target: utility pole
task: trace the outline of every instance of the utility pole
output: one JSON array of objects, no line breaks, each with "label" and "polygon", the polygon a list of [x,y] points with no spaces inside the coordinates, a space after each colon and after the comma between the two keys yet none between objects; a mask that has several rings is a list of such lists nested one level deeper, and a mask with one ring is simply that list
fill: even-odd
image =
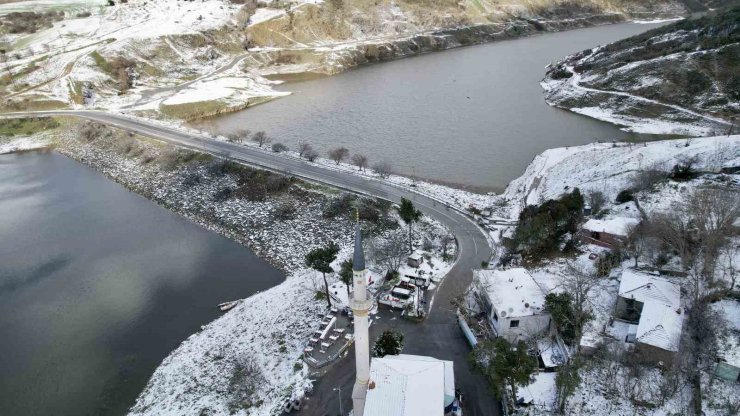
[{"label": "utility pole", "polygon": [[341,386],[334,388],[333,390],[338,392],[339,404],[339,408],[340,416],[344,416],[343,408],[342,403]]}]

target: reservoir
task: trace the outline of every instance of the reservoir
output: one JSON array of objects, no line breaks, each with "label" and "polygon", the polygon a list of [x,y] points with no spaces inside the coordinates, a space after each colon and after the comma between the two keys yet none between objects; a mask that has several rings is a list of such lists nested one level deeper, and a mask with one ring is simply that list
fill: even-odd
[{"label": "reservoir", "polygon": [[161,361],[184,340],[221,314],[215,305],[264,290],[282,282],[285,275],[262,260],[246,248],[190,222],[115,183],[96,171],[52,151],[0,155],[0,341],[0,415],[75,415],[124,414]]},{"label": "reservoir", "polygon": [[295,94],[256,107],[212,119],[199,125],[225,134],[240,129],[261,130],[294,150],[301,141],[309,142],[324,158],[328,149],[342,146],[367,156],[371,164],[385,159],[400,173],[479,190],[502,190],[508,182],[522,174],[527,165],[535,156],[548,148],[602,141],[648,138],[622,132],[616,126],[549,106],[545,103],[543,91],[539,83],[544,76],[546,65],[573,53],[634,35],[658,26],[654,24],[623,23],[563,32],[461,48],[362,67],[331,77],[282,85],[279,89]]},{"label": "reservoir", "polygon": [[[131,192],[89,168],[54,152],[40,151],[0,155],[0,415],[62,415],[123,414],[143,388],[158,364],[186,338],[219,316],[218,303],[252,295],[282,282],[285,275],[237,244],[188,221]],[[639,33],[656,25],[620,24],[546,35],[451,50],[360,68],[333,77],[282,85],[294,95],[209,121],[210,126],[223,133],[240,129],[262,130],[294,149],[301,140],[309,142],[324,155],[329,148],[341,146],[368,156],[370,163],[387,159],[398,172],[481,190],[500,189],[521,173],[533,157],[547,148],[606,140],[636,138],[611,125],[547,106],[539,83],[546,64],[571,53]]]}]

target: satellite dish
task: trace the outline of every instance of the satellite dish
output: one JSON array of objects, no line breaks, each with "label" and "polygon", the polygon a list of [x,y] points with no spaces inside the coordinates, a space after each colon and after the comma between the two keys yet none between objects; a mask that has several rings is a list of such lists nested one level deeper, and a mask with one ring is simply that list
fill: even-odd
[{"label": "satellite dish", "polygon": [[508,308],[508,312],[511,313],[513,313],[513,308],[509,307],[511,308]]},{"label": "satellite dish", "polygon": [[530,304],[529,306],[529,303],[526,303],[524,304],[525,308],[529,308]]},{"label": "satellite dish", "polygon": [[500,313],[501,317],[505,317],[506,315],[506,311],[500,311]]}]

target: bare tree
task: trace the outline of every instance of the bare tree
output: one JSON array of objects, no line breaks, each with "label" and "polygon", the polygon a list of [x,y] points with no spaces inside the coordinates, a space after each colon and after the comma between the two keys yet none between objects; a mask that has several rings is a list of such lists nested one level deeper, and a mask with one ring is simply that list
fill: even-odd
[{"label": "bare tree", "polygon": [[236,143],[243,143],[244,140],[248,138],[251,133],[251,131],[247,129],[239,129],[234,132],[227,135],[227,138],[229,142]]},{"label": "bare tree", "polygon": [[361,154],[354,154],[352,157],[352,163],[356,166],[357,166],[360,171],[365,171],[367,167],[368,163],[368,161],[367,157]]},{"label": "bare tree", "polygon": [[311,162],[314,162],[318,157],[318,152],[312,149],[308,149],[304,154],[307,160]]},{"label": "bare tree", "polygon": [[312,150],[312,147],[308,142],[303,141],[299,142],[298,147],[299,157],[304,157],[306,153]]},{"label": "bare tree", "polygon": [[272,142],[272,138],[271,138],[263,131],[258,131],[253,135],[252,140],[253,141],[258,144],[259,148],[266,144],[268,144]]},{"label": "bare tree", "polygon": [[390,163],[386,161],[378,162],[373,164],[372,168],[374,172],[382,178],[388,178],[392,172],[392,167]]},{"label": "bare tree", "polygon": [[388,272],[394,273],[398,271],[401,265],[408,255],[406,244],[403,236],[397,233],[395,233],[387,239],[381,240],[371,240],[371,252],[372,252],[376,262],[385,265]]},{"label": "bare tree", "polygon": [[344,147],[339,147],[328,151],[328,154],[331,160],[335,161],[337,165],[341,162],[348,157],[349,153],[348,149]]},{"label": "bare tree", "polygon": [[740,193],[728,188],[706,188],[694,192],[687,201],[691,224],[697,228],[698,239],[701,243],[703,266],[703,274],[706,279],[712,280],[717,259],[720,249],[734,232],[733,225],[740,215]]}]

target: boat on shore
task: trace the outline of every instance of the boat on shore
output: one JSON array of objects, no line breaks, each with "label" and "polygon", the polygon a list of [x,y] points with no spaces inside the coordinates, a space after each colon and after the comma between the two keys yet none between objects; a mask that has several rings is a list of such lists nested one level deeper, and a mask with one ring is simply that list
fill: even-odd
[{"label": "boat on shore", "polygon": [[219,309],[223,312],[226,312],[232,309],[236,306],[242,301],[240,300],[236,300],[234,301],[224,302],[217,305]]}]

